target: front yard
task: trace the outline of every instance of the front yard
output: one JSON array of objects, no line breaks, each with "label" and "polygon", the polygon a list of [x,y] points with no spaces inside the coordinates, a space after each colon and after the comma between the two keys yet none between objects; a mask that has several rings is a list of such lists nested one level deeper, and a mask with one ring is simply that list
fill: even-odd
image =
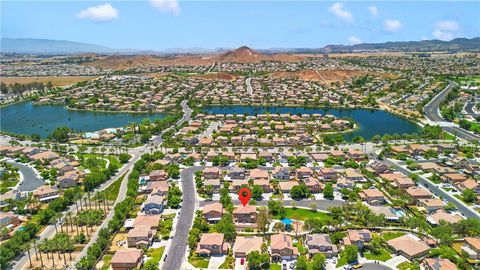
[{"label": "front yard", "polygon": [[371,260],[383,261],[384,262],[392,258],[390,253],[388,250],[384,249],[380,249],[380,250],[379,254],[374,254],[369,252],[365,252],[364,255],[366,259]]},{"label": "front yard", "polygon": [[[285,217],[288,218],[295,220],[299,220],[304,221],[308,219],[315,218],[325,220],[331,220],[331,218],[327,213],[323,212],[314,211],[307,209],[295,208],[297,209],[291,208],[285,208],[286,212]],[[276,215],[272,218],[278,219],[281,219],[280,215]]]}]

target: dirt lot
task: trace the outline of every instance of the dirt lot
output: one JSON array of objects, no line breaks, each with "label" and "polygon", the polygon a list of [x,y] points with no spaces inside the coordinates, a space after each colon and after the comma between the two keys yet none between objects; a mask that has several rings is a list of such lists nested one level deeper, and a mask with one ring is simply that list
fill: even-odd
[{"label": "dirt lot", "polygon": [[[339,81],[343,81],[350,78],[355,77],[361,76],[369,74],[369,73],[361,71],[349,70],[318,70],[320,71],[312,70],[301,70],[303,71],[289,72],[277,72],[271,73],[270,77],[277,78],[297,78],[302,80],[311,81],[315,81],[325,83],[330,83]],[[391,77],[393,74],[373,74],[375,75],[385,77]]]},{"label": "dirt lot", "polygon": [[87,80],[93,80],[99,77],[94,76],[63,76],[61,77],[2,77],[1,76],[0,81],[5,83],[8,85],[16,83],[25,84],[25,83],[38,82],[44,82],[42,83],[52,82],[53,86],[63,86],[68,85]]}]

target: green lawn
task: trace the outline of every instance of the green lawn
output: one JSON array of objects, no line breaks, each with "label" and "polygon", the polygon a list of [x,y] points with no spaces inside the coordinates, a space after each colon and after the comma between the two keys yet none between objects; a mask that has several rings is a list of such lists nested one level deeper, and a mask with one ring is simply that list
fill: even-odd
[{"label": "green lawn", "polygon": [[390,259],[391,258],[391,254],[386,250],[385,249],[381,249],[379,254],[374,254],[369,252],[365,252],[364,254],[365,258],[370,259],[368,260],[372,260],[383,261],[384,262]]},{"label": "green lawn", "polygon": [[104,190],[105,194],[107,194],[107,200],[111,201],[115,201],[118,195],[121,184],[125,176],[125,174],[123,175],[109,186],[109,187]]},{"label": "green lawn", "polygon": [[102,266],[101,270],[108,270],[110,267],[110,262],[113,256],[111,255],[107,255],[103,256],[103,260],[102,258],[104,264]]},{"label": "green lawn", "polygon": [[406,234],[403,232],[384,232],[382,235],[382,236],[385,241],[389,241],[389,240],[397,238]]},{"label": "green lawn", "polygon": [[473,205],[473,203],[466,202],[463,198],[464,197],[458,194],[455,194],[454,197],[455,197],[461,201],[468,205]]},{"label": "green lawn", "polygon": [[274,263],[270,264],[270,265],[269,269],[272,270],[281,270],[281,265],[277,264],[273,264]]},{"label": "green lawn", "polygon": [[198,257],[195,255],[193,255],[189,257],[189,263],[196,268],[207,268],[209,263],[210,258],[208,257],[204,258],[202,257]]},{"label": "green lawn", "polygon": [[219,267],[219,269],[232,269],[234,268],[235,260],[231,254],[225,259],[224,263],[222,263]]},{"label": "green lawn", "polygon": [[415,269],[413,264],[407,261],[400,263],[397,267],[397,269],[402,270],[404,270]]},{"label": "green lawn", "polygon": [[147,254],[147,256],[154,260],[158,262],[161,258],[165,250],[165,246],[161,246],[163,247],[156,248],[152,248],[148,249]]},{"label": "green lawn", "polygon": [[341,256],[338,260],[336,266],[337,268],[343,266],[347,264],[347,261],[345,257],[343,255],[343,257]]},{"label": "green lawn", "polygon": [[[316,218],[324,220],[331,220],[331,218],[327,213],[321,212],[315,212],[311,210],[307,209],[303,209],[299,208],[295,209],[291,208],[286,208],[286,217],[292,219],[297,220],[301,220],[303,221],[310,218]],[[280,215],[276,215],[275,217],[274,215],[274,219],[280,219]]]}]

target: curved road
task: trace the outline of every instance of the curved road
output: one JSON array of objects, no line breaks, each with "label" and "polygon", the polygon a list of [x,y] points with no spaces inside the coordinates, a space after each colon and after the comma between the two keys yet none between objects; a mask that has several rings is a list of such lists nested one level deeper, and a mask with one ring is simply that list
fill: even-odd
[{"label": "curved road", "polygon": [[23,192],[24,191],[32,191],[39,187],[43,185],[45,181],[37,176],[34,170],[30,167],[24,164],[15,162],[13,161],[5,161],[8,163],[19,169],[23,177],[23,183],[18,186],[18,190]]}]

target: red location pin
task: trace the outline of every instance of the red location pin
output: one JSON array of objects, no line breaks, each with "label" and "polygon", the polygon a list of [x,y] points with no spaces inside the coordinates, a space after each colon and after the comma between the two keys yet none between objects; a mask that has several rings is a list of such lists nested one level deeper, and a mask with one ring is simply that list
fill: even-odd
[{"label": "red location pin", "polygon": [[243,206],[246,206],[248,202],[249,201],[251,196],[251,192],[248,188],[244,187],[240,189],[238,194],[239,196],[239,200],[242,202]]}]

